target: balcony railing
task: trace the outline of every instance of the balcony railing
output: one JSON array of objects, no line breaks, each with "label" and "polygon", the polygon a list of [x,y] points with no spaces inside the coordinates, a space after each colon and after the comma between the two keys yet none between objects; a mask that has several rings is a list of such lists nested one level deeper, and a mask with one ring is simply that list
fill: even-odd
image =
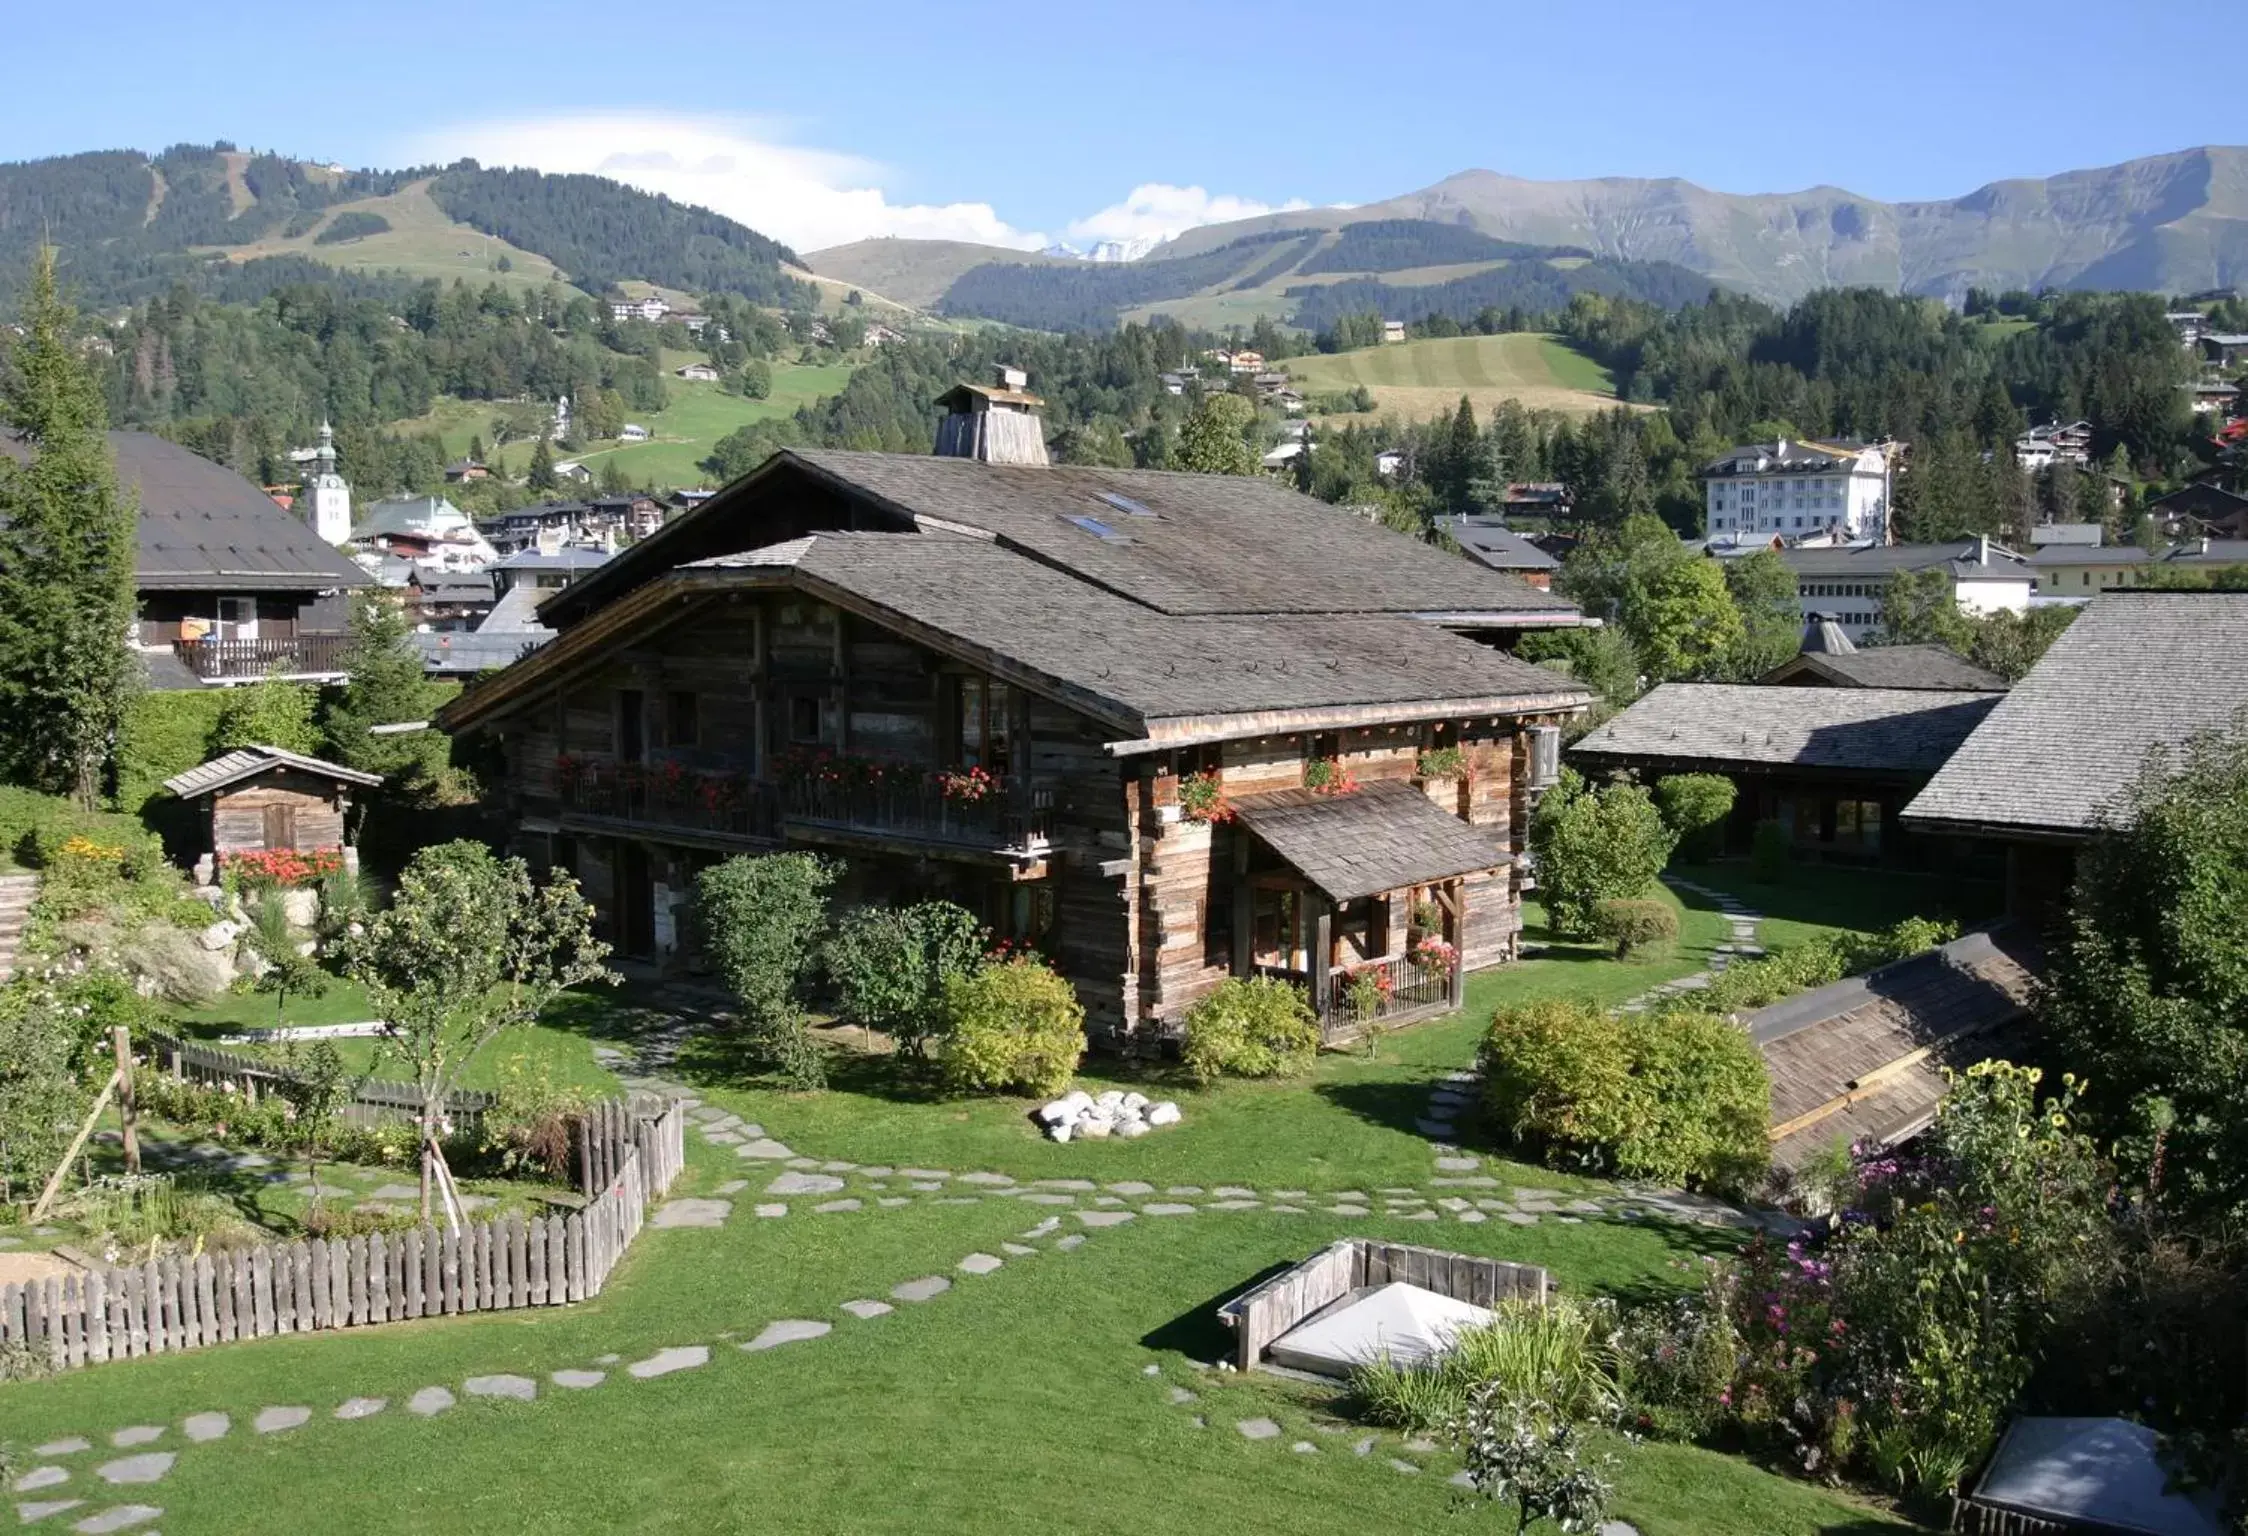
[{"label": "balcony railing", "polygon": [[770,786],[738,774],[687,771],[660,764],[643,766],[584,762],[558,766],[555,791],[565,811],[735,837],[778,840],[778,807]]},{"label": "balcony railing", "polygon": [[352,638],[344,634],[309,634],[282,638],[181,640],[174,643],[175,656],[199,678],[207,680],[254,680],[278,673],[284,675],[341,673]]},{"label": "balcony railing", "polygon": [[996,780],[988,791],[973,799],[947,790],[935,777],[909,774],[870,782],[805,777],[782,784],[779,792],[782,815],[789,820],[838,829],[996,849],[1032,851],[1046,847],[1052,834],[1052,791],[1030,789],[1013,780]]},{"label": "balcony railing", "polygon": [[[1457,957],[1447,963],[1427,963],[1408,953],[1378,957],[1358,964],[1331,968],[1328,978],[1328,1001],[1320,1020],[1323,1038],[1332,1043],[1358,1034],[1367,1027],[1426,1017],[1436,1012],[1450,1010],[1457,995]],[[1286,982],[1309,992],[1310,974],[1289,966],[1260,963],[1254,966],[1254,974]],[[1365,978],[1364,998],[1372,1000],[1370,1010],[1351,993],[1356,978]]]}]

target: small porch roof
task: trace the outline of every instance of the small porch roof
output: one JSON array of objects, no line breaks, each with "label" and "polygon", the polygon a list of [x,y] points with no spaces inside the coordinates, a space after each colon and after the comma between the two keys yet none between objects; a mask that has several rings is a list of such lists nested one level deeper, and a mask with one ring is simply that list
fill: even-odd
[{"label": "small porch roof", "polygon": [[1374,782],[1346,794],[1324,795],[1302,788],[1246,796],[1232,803],[1240,822],[1327,897],[1338,904],[1414,885],[1449,879],[1506,865],[1512,859],[1493,830],[1474,826],[1438,808],[1417,786],[1402,782]]},{"label": "small porch roof", "polygon": [[163,788],[181,799],[189,799],[220,790],[274,768],[292,769],[315,777],[330,779],[340,784],[379,787],[383,777],[270,745],[255,745],[231,751],[164,781]]}]

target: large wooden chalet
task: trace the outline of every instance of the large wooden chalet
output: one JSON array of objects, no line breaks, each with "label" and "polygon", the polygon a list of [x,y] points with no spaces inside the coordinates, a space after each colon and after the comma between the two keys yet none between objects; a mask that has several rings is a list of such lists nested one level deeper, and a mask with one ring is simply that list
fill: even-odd
[{"label": "large wooden chalet", "polygon": [[[1499,648],[1524,630],[1579,622],[1567,601],[1381,529],[1267,480],[1049,465],[1019,374],[999,388],[948,395],[954,418],[994,412],[1033,419],[946,422],[937,456],[788,450],[542,604],[554,642],[470,689],[442,712],[446,729],[494,737],[524,851],[578,876],[622,955],[665,965],[692,959],[687,897],[699,868],[728,854],[806,847],[847,861],[846,900],[948,896],[1045,952],[1078,989],[1097,1038],[1158,1035],[1222,977],[1262,970],[1299,979],[1335,1019],[1352,971],[1374,965],[1390,988],[1383,1016],[1436,1010],[1457,998],[1458,967],[1432,974],[1408,949],[1424,933],[1446,938],[1473,968],[1511,957],[1518,929],[1519,855],[1537,772],[1554,766],[1560,722],[1590,702],[1580,687]],[[1197,821],[1181,782],[1206,773],[1223,788],[1222,814]],[[1422,751],[1458,747],[1461,776],[1416,778]]]}]

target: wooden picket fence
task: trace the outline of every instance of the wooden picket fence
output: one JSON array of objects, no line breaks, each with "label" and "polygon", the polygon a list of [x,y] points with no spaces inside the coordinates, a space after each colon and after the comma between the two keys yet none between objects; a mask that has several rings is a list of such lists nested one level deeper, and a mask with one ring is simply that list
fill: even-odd
[{"label": "wooden picket fence", "polygon": [[579,1169],[599,1178],[580,1185],[589,1202],[578,1211],[526,1220],[518,1214],[446,1230],[427,1224],[403,1232],[273,1243],[212,1253],[165,1255],[142,1263],[0,1287],[0,1345],[22,1344],[60,1369],[263,1337],[488,1311],[570,1304],[597,1295],[642,1226],[648,1204],[666,1192],[684,1166],[684,1113],[677,1101],[645,1112],[622,1101],[604,1101],[579,1122]]},{"label": "wooden picket fence", "polygon": [[[291,1075],[270,1059],[185,1040],[153,1029],[147,1034],[149,1065],[184,1081],[230,1087],[254,1102],[259,1096],[278,1092]],[[368,1078],[356,1083],[352,1102],[344,1107],[339,1118],[357,1124],[412,1123],[418,1120],[421,1101],[418,1086],[407,1082]],[[457,1132],[472,1133],[479,1128],[483,1114],[497,1096],[483,1090],[455,1089],[446,1096],[445,1115]]]}]

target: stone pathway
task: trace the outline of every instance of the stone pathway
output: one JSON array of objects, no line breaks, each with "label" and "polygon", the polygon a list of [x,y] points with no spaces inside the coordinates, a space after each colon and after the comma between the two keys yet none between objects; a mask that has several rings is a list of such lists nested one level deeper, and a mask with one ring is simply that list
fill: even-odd
[{"label": "stone pathway", "polygon": [[1664,883],[1711,902],[1729,924],[1729,940],[1714,947],[1708,969],[1661,984],[1619,1006],[1618,1012],[1638,1013],[1687,992],[1702,990],[1736,959],[1761,957],[1766,952],[1758,941],[1757,924],[1765,915],[1727,893],[1667,874],[1661,877]]}]

